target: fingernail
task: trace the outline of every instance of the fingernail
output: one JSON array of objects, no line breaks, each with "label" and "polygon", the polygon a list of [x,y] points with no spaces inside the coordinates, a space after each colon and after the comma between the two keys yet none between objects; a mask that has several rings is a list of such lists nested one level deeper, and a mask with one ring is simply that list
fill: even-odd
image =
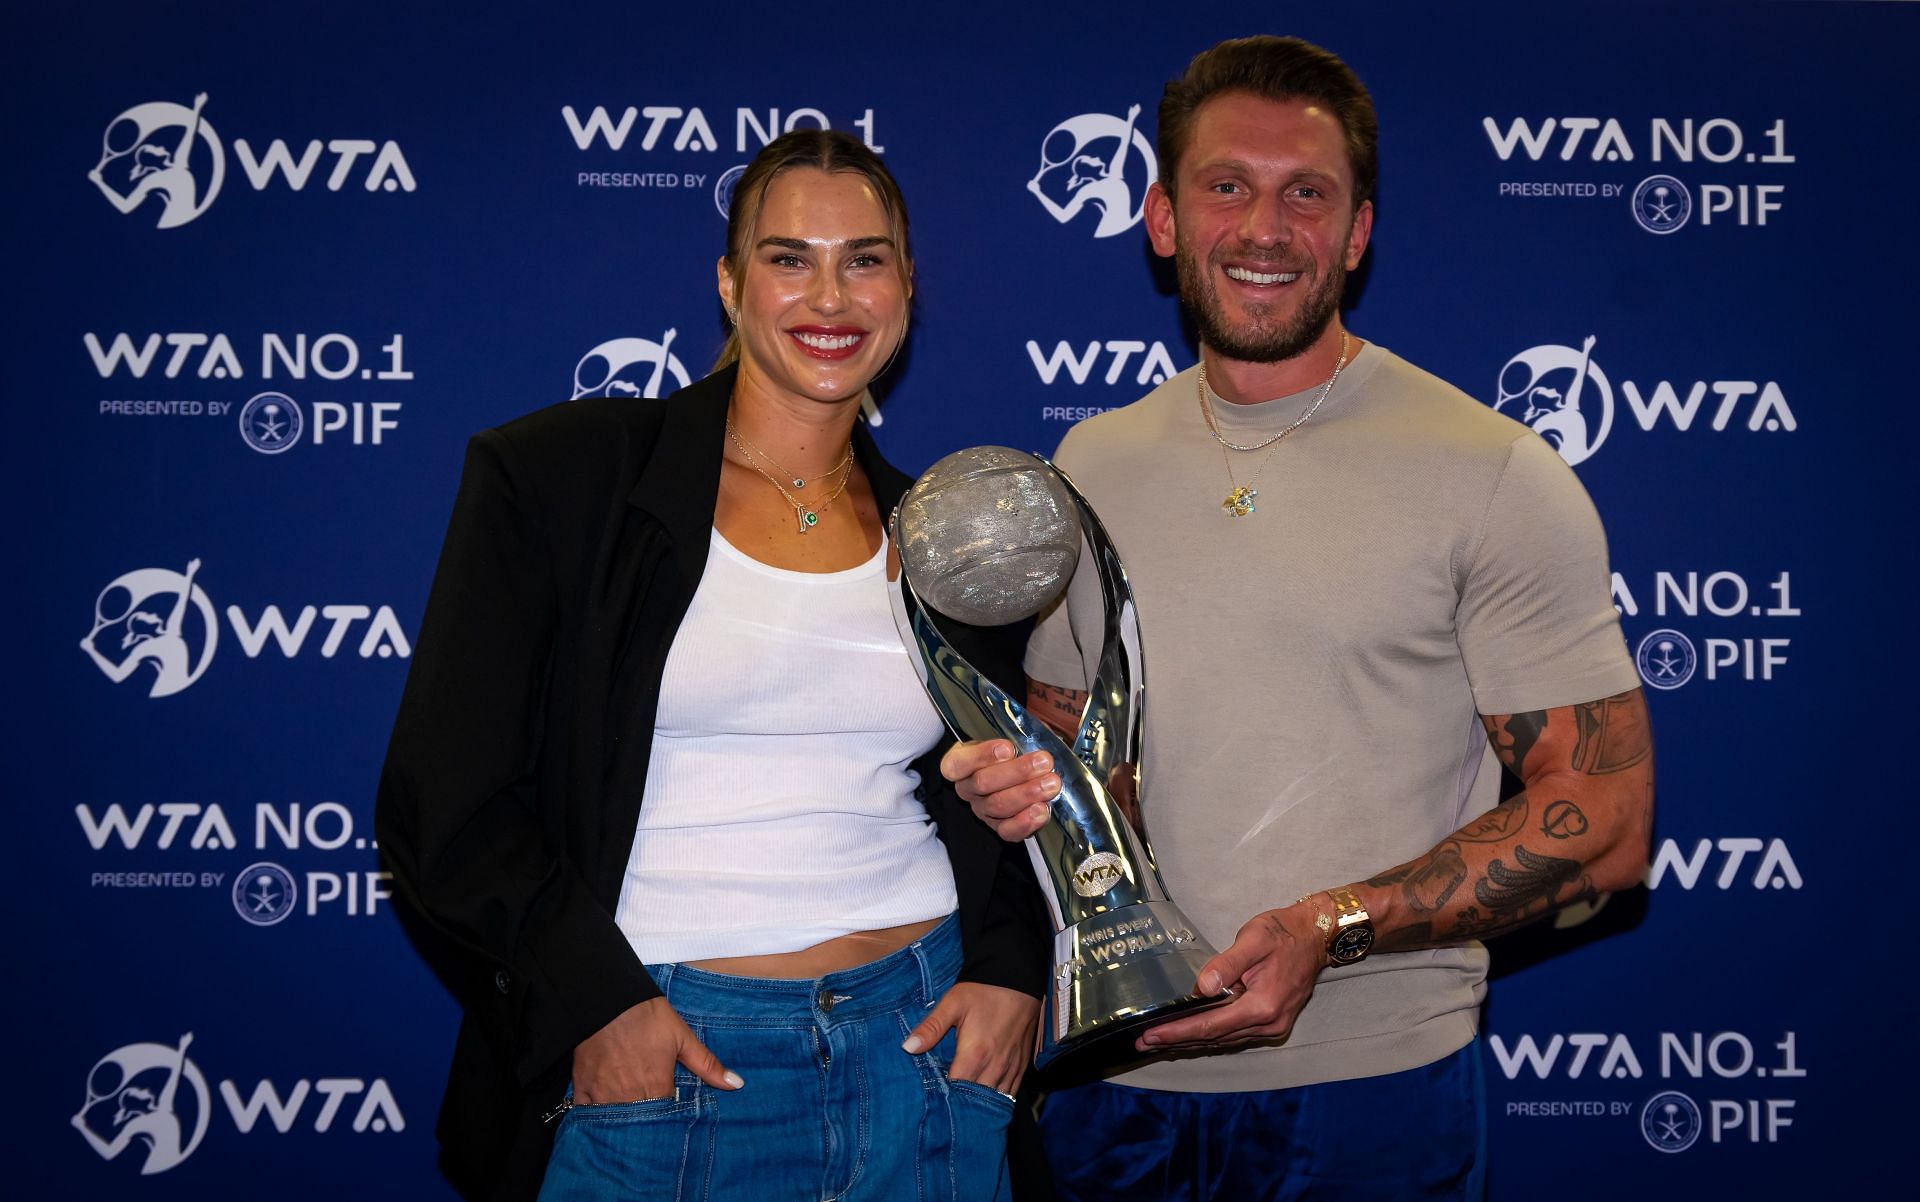
[{"label": "fingernail", "polygon": [[996,761],[1005,761],[1013,758],[1014,754],[1013,748],[1008,744],[1004,743],[996,743],[993,748],[993,756]]},{"label": "fingernail", "polygon": [[1155,1046],[1159,1044],[1160,1040],[1156,1034],[1150,1033],[1145,1033],[1140,1038],[1141,1044],[1148,1046]]},{"label": "fingernail", "polygon": [[1043,805],[1036,805],[1027,812],[1027,818],[1036,823],[1043,823],[1049,815],[1050,811],[1048,807]]},{"label": "fingernail", "polygon": [[903,1050],[910,1054],[917,1054],[921,1052],[924,1046],[922,1040],[916,1035],[909,1035],[903,1042],[901,1046]]},{"label": "fingernail", "polygon": [[1062,787],[1062,782],[1058,776],[1050,776],[1042,781],[1042,793],[1050,799],[1058,795]]},{"label": "fingernail", "polygon": [[744,1080],[736,1073],[729,1070],[723,1074],[723,1079],[729,1088],[734,1089],[740,1089],[744,1084]]},{"label": "fingernail", "polygon": [[1045,752],[1035,752],[1030,761],[1032,767],[1037,771],[1045,771],[1051,768],[1050,756]]},{"label": "fingernail", "polygon": [[1220,980],[1217,973],[1210,971],[1202,974],[1199,980],[1200,991],[1205,994],[1217,994],[1220,990]]}]

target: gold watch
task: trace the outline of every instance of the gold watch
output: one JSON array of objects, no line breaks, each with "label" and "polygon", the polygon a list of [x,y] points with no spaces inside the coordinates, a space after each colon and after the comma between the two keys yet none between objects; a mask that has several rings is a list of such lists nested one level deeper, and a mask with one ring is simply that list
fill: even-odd
[{"label": "gold watch", "polygon": [[1326,954],[1329,965],[1341,966],[1355,964],[1367,956],[1376,937],[1370,914],[1350,886],[1339,886],[1326,891],[1334,905],[1335,913],[1331,916],[1324,913],[1316,915],[1316,925],[1327,937]]}]

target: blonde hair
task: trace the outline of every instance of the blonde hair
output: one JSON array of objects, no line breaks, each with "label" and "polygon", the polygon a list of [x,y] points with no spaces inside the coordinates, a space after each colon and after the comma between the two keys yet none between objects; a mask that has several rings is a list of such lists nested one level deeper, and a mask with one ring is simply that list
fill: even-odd
[{"label": "blonde hair", "polygon": [[[843,131],[827,129],[801,129],[788,132],[766,144],[747,167],[736,184],[729,207],[725,258],[734,284],[730,310],[736,311],[744,282],[755,228],[768,188],[776,177],[791,169],[810,168],[831,173],[850,172],[863,176],[877,191],[887,211],[903,277],[911,278],[912,262],[908,217],[903,193],[881,159],[859,139]],[[740,339],[737,328],[729,328],[728,337],[713,366],[716,371],[739,361]]]}]

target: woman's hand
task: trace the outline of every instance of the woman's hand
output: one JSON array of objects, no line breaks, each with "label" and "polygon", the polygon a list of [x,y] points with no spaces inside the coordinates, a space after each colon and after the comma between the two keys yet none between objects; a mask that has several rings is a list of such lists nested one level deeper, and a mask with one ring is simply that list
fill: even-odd
[{"label": "woman's hand", "polygon": [[920,1053],[935,1046],[951,1028],[957,1031],[956,1051],[948,1073],[950,1079],[972,1081],[1010,1096],[1016,1094],[1035,1050],[1039,1012],[1039,999],[1018,991],[984,984],[961,982],[951,987],[925,1019],[913,1029],[902,1046],[908,1053]]},{"label": "woman's hand", "polygon": [[698,1078],[717,1089],[740,1089],[743,1079],[725,1068],[661,996],[631,1007],[576,1047],[572,1059],[573,1103],[583,1105],[610,1104],[673,1096],[674,1064],[682,1064]]}]

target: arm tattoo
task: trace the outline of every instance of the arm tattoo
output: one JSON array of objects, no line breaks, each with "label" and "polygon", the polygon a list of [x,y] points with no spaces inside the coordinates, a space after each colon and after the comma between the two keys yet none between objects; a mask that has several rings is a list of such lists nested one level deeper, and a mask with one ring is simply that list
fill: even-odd
[{"label": "arm tattoo", "polygon": [[1492,809],[1456,833],[1453,838],[1464,842],[1483,843],[1501,842],[1519,832],[1526,822],[1531,806],[1526,794],[1520,793]]},{"label": "arm tattoo", "polygon": [[1570,800],[1558,800],[1547,806],[1542,818],[1541,831],[1550,838],[1560,840],[1573,838],[1586,834],[1590,824],[1584,812]]},{"label": "arm tattoo", "polygon": [[1644,701],[1636,691],[1573,706],[1577,729],[1577,740],[1572,756],[1573,770],[1592,775],[1604,775],[1619,772],[1638,764],[1651,755],[1651,735]]},{"label": "arm tattoo", "polygon": [[1508,867],[1502,860],[1496,859],[1489,863],[1485,878],[1476,882],[1474,890],[1476,900],[1494,914],[1522,911],[1538,902],[1551,901],[1564,885],[1579,879],[1582,869],[1579,861],[1530,853],[1524,846],[1516,845],[1513,850],[1516,867]]},{"label": "arm tattoo", "polygon": [[1404,892],[1410,906],[1417,912],[1431,912],[1442,908],[1467,876],[1468,870],[1457,842],[1448,841],[1435,850],[1412,874],[1405,883]]},{"label": "arm tattoo", "polygon": [[1493,742],[1496,752],[1509,769],[1517,776],[1525,778],[1525,761],[1548,724],[1547,711],[1527,711],[1501,716],[1484,717],[1483,721]]}]

